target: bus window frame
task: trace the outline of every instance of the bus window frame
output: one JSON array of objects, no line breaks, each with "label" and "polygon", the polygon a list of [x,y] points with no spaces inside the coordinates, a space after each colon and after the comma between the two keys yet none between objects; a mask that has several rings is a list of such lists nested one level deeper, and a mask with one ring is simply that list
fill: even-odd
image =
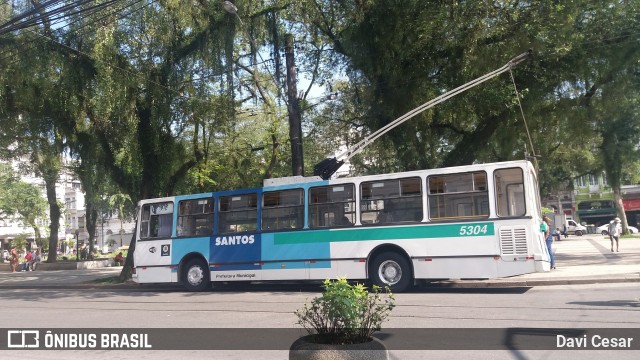
[{"label": "bus window frame", "polygon": [[[260,208],[260,222],[258,230],[265,233],[272,232],[301,231],[305,228],[305,190],[302,188],[290,188],[287,189],[263,191],[261,195]],[[269,210],[287,209],[288,208],[299,208],[301,212],[296,213],[296,228],[278,227],[268,229],[264,228],[266,223],[265,219],[270,219],[265,217],[265,213],[269,213]],[[265,207],[265,197],[273,193],[292,192],[294,191],[299,193],[299,197],[300,203],[296,205],[280,205]],[[275,224],[278,224],[277,220]]]},{"label": "bus window frame", "polygon": [[[493,170],[493,180],[495,212],[495,216],[499,218],[520,218],[527,215],[527,208],[528,204],[527,199],[527,189],[525,171],[520,167],[506,167]],[[522,190],[523,209],[524,213],[522,214],[510,215],[508,208],[506,216],[501,214],[499,199],[500,194],[505,196],[507,208],[509,205],[509,197],[508,188],[513,185],[522,185],[523,191]],[[500,189],[498,186],[498,182],[496,178],[497,174],[502,171],[510,171],[513,170],[520,170],[520,178],[521,182],[519,183],[500,184]],[[504,193],[501,193],[503,189]]]},{"label": "bus window frame", "polygon": [[[174,201],[170,200],[162,200],[164,201],[149,202],[141,205],[140,212],[140,225],[138,231],[137,237],[137,241],[151,241],[161,239],[167,239],[173,237],[173,232],[175,225],[174,223],[175,205]],[[151,227],[152,223],[151,218],[155,216],[159,217],[163,215],[170,215],[165,217],[171,220],[169,235],[164,236],[149,236],[151,233]],[[172,209],[170,213],[155,214],[155,215],[151,213],[151,207],[160,204],[170,204]],[[149,208],[149,218],[147,221],[143,219],[145,206]],[[147,223],[146,230],[147,237],[142,237],[141,231],[143,230],[143,226],[145,222]]]},{"label": "bus window frame", "polygon": [[[425,193],[422,177],[416,175],[403,177],[378,179],[359,182],[359,193],[357,197],[358,217],[358,222],[363,226],[386,226],[390,224],[413,224],[422,222],[425,212],[423,197]],[[396,208],[398,203],[402,203],[404,199],[411,199],[416,201],[420,210],[420,215],[418,219],[410,220],[396,220],[395,218],[385,221],[381,215],[387,213],[385,207],[392,205],[391,212],[398,213],[401,211],[407,211],[406,208]],[[363,185],[393,181],[398,182],[398,192],[397,196],[385,197],[372,197],[365,199],[363,195]],[[419,193],[410,195],[403,195],[402,188],[402,180],[415,180],[419,186]],[[378,211],[364,211],[363,207],[365,203],[372,203],[380,201],[384,204],[383,209],[375,209]],[[375,221],[371,222],[363,222],[363,213],[373,213],[377,213]]]},{"label": "bus window frame", "polygon": [[[249,192],[232,194],[227,194],[218,196],[215,201],[216,203],[214,219],[214,234],[223,235],[236,234],[255,233],[260,231],[260,207],[259,203],[260,195],[258,191],[253,191]],[[243,212],[247,212],[250,211],[255,211],[255,228],[241,231],[224,231],[221,227],[229,223],[223,223],[221,215],[224,214]],[[255,208],[247,207],[236,210],[227,210],[225,211],[221,210],[223,199],[241,196],[250,196],[255,195]],[[236,222],[232,224],[236,226],[244,224],[249,224],[249,222],[241,223]]]},{"label": "bus window frame", "polygon": [[[357,210],[358,204],[356,190],[356,183],[342,183],[338,184],[333,184],[309,187],[306,205],[308,216],[308,228],[314,230],[321,229],[344,228],[352,227],[356,225],[358,219]],[[353,211],[347,214],[352,214],[352,221],[347,221],[347,223],[337,224],[334,217],[334,224],[326,226],[312,226],[312,206],[320,206],[325,205],[329,206],[334,205],[343,206],[347,204],[352,204],[353,208]],[[329,189],[330,192],[334,188],[351,186],[351,192],[352,200],[332,202],[316,203],[312,203],[312,191],[318,189]],[[346,217],[347,213],[343,211],[343,217]]]},{"label": "bus window frame", "polygon": [[[176,238],[183,238],[198,237],[209,236],[213,235],[214,231],[214,222],[216,211],[216,199],[213,197],[206,196],[196,198],[182,199],[177,201],[178,205],[175,228],[176,228]],[[185,235],[178,232],[181,216],[182,218],[189,217],[194,217],[192,218],[203,217],[207,217],[210,221],[210,231],[201,233],[194,232],[196,233]],[[187,202],[198,202],[202,200],[207,200],[211,201],[211,212],[206,212],[194,214],[181,215],[181,204]],[[193,223],[195,224],[195,218]]]},{"label": "bus window frame", "polygon": [[[468,171],[447,173],[431,174],[426,177],[426,185],[427,209],[426,209],[429,221],[471,221],[481,219],[489,219],[491,216],[491,193],[489,190],[489,175],[487,170],[476,170],[474,171]],[[475,203],[475,196],[485,193],[487,213],[488,214],[455,216],[448,216],[434,217],[431,210],[432,198],[439,197],[443,198],[447,196],[463,195],[468,193],[470,202],[457,204],[471,204],[472,210]],[[431,193],[430,179],[435,178],[445,178],[451,176],[460,176],[469,174],[472,186],[472,191],[461,191],[447,192],[445,187],[446,181],[443,185],[443,190],[438,192]],[[476,190],[476,174],[484,173],[484,189],[480,189]],[[446,204],[445,206],[445,216],[446,214]]]}]

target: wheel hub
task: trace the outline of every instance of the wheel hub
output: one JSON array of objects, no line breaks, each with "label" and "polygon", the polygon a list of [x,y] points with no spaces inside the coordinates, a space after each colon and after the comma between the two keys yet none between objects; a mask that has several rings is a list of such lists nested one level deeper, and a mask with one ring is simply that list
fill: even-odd
[{"label": "wheel hub", "polygon": [[196,266],[190,268],[187,274],[187,279],[189,283],[189,284],[194,285],[194,286],[199,284],[203,281],[204,275],[203,271],[200,267]]},{"label": "wheel hub", "polygon": [[383,262],[380,266],[378,271],[379,277],[384,283],[389,285],[393,285],[399,282],[402,276],[402,270],[399,264],[392,260],[388,260]]}]

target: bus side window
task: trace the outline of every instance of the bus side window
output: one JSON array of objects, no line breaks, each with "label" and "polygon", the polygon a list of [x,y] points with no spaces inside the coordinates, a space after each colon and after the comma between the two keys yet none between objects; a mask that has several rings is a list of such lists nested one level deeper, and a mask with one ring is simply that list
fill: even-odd
[{"label": "bus side window", "polygon": [[140,228],[140,239],[170,237],[172,233],[173,221],[173,202],[163,202],[161,203],[147,204],[142,207],[142,216]]},{"label": "bus side window", "polygon": [[206,198],[202,199],[184,200],[179,202],[177,232],[177,237],[186,236],[193,236],[210,235],[213,229],[213,215],[214,203],[213,198]]},{"label": "bus side window", "polygon": [[485,217],[489,216],[488,197],[486,174],[484,171],[471,172],[430,176],[428,179],[429,193],[428,199],[429,207],[429,217],[434,220],[445,219]]},{"label": "bus side window", "polygon": [[496,204],[496,209],[497,215],[502,217],[511,216],[522,216],[526,214],[525,198],[524,193],[524,182],[523,173],[520,168],[512,168],[510,169],[504,169],[496,170],[494,174],[495,182]]},{"label": "bus side window", "polygon": [[290,189],[292,190],[273,191],[263,193],[262,216],[262,230],[282,230],[299,229],[303,228],[304,222],[304,198],[302,189]]},{"label": "bus side window", "polygon": [[227,196],[221,196],[219,200],[218,223],[218,232],[223,234],[226,233],[237,233],[257,230],[257,193],[246,194]]},{"label": "bus side window", "polygon": [[367,182],[361,184],[361,199],[360,203],[361,211],[361,222],[365,224],[411,222],[418,222],[422,220],[423,207],[422,202],[422,192],[421,179],[417,177],[408,178]]},{"label": "bus side window", "polygon": [[355,209],[354,184],[341,184],[329,186],[316,187],[310,188],[308,205],[309,209],[309,228],[324,228],[353,226],[355,222]]}]

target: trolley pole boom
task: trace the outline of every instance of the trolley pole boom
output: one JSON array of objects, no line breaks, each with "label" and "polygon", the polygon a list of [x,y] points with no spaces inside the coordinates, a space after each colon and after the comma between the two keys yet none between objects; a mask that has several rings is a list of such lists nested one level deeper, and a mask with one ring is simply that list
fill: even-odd
[{"label": "trolley pole boom", "polygon": [[503,66],[493,71],[460,86],[441,95],[419,106],[408,112],[379,129],[345,151],[333,158],[326,159],[317,164],[314,169],[314,175],[320,176],[327,181],[339,168],[343,164],[354,156],[361,152],[367,146],[385,134],[408,120],[430,108],[501,74],[508,71],[526,59],[531,54],[530,50],[513,58]]}]

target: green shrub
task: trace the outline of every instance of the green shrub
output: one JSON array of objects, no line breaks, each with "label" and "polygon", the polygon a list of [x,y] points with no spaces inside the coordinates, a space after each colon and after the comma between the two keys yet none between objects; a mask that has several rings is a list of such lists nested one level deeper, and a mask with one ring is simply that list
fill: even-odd
[{"label": "green shrub", "polygon": [[393,295],[387,287],[383,293],[381,287],[373,285],[370,293],[363,284],[350,285],[345,278],[339,278],[333,281],[326,279],[323,284],[324,288],[322,296],[314,298],[310,304],[305,304],[303,308],[295,312],[299,324],[313,337],[312,341],[325,344],[350,344],[369,342],[374,332],[380,330],[382,322],[386,319],[390,312],[395,307]]}]

